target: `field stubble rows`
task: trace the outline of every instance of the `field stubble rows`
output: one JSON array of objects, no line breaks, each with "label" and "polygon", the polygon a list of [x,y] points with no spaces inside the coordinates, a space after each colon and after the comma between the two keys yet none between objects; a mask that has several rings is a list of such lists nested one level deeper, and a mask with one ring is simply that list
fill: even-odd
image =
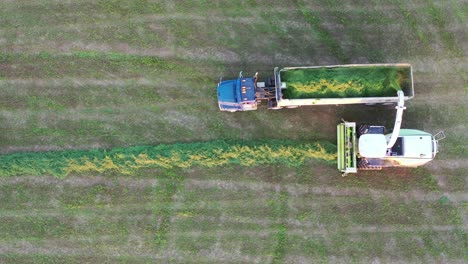
[{"label": "field stubble rows", "polygon": [[[211,171],[213,178],[224,178],[225,180],[197,180],[198,175],[189,172],[168,201],[160,201],[155,194],[160,186],[167,184],[164,177],[157,181],[152,177],[131,188],[127,183],[131,179],[96,176],[76,176],[63,180],[30,177],[18,179],[3,179],[1,188],[5,207],[14,204],[16,208],[4,208],[1,216],[5,247],[5,253],[56,254],[67,256],[77,254],[114,256],[113,252],[129,253],[124,248],[134,246],[137,251],[134,256],[161,257],[172,251],[177,256],[203,251],[214,253],[213,260],[219,260],[218,249],[226,252],[227,260],[234,261],[236,255],[250,256],[254,259],[268,260],[263,254],[272,249],[279,224],[287,229],[288,253],[284,257],[294,257],[297,250],[309,259],[316,259],[317,251],[300,251],[301,245],[320,241],[323,248],[331,253],[341,243],[330,238],[353,239],[360,244],[370,237],[377,239],[372,233],[384,233],[380,241],[399,240],[392,250],[404,252],[407,243],[434,234],[433,243],[444,243],[445,239],[450,239],[455,249],[463,244],[463,229],[460,225],[461,216],[457,214],[457,201],[445,201],[440,193],[398,193],[394,191],[382,191],[359,188],[313,187],[308,189],[302,185],[286,185],[281,183],[267,184],[253,177],[250,182],[231,180],[219,169]],[[155,247],[154,236],[160,229],[157,224],[164,216],[157,211],[168,208],[170,228],[164,235],[161,246]],[[367,254],[349,246],[340,253],[332,253],[363,257]],[[286,199],[288,205],[282,209],[277,208],[280,199]],[[230,245],[240,246],[238,255],[229,250]],[[384,242],[372,250],[381,250],[386,247]],[[285,216],[277,218],[278,210],[287,212]],[[82,250],[91,246],[95,251]],[[256,247],[247,246],[251,243],[257,243]],[[270,241],[268,246],[260,241]],[[6,246],[14,242],[15,246]],[[135,241],[140,241],[136,247]]]},{"label": "field stubble rows", "polygon": [[164,171],[145,168],[128,177],[114,172],[73,174],[63,179],[42,175],[16,176],[0,179],[0,228],[5,235],[0,242],[0,262],[150,262],[155,261],[188,262],[330,262],[431,262],[454,263],[466,261],[468,213],[467,209],[466,94],[467,41],[465,32],[464,1],[371,1],[288,1],[246,1],[189,2],[183,1],[43,1],[3,1],[0,5],[0,90],[0,152],[103,148],[149,144],[207,141],[218,139],[253,140],[269,138],[309,141],[323,140],[334,141],[335,125],[341,118],[392,126],[393,108],[352,106],[290,109],[276,112],[264,110],[234,115],[217,112],[215,88],[219,76],[235,77],[240,69],[249,74],[259,71],[262,77],[271,74],[272,67],[345,63],[409,62],[413,65],[416,94],[404,115],[404,126],[435,132],[445,130],[447,136],[436,161],[421,169],[395,169],[382,172],[366,172],[357,177],[340,178],[331,165],[310,160],[297,169],[276,165],[256,167],[191,168]]}]

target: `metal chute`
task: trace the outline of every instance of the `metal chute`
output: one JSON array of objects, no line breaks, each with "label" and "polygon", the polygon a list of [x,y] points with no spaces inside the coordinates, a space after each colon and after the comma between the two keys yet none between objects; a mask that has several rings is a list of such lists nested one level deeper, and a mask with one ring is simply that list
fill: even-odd
[{"label": "metal chute", "polygon": [[396,142],[399,135],[400,130],[402,121],[403,112],[406,108],[404,105],[404,94],[401,90],[397,92],[399,100],[398,103],[396,107],[397,111],[396,116],[394,127],[391,138],[387,144],[387,149],[391,149],[394,145]]}]

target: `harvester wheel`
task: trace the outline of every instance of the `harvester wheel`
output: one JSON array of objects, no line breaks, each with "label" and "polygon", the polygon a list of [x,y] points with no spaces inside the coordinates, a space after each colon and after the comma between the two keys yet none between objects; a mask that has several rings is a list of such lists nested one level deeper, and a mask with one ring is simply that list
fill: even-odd
[{"label": "harvester wheel", "polygon": [[368,133],[369,129],[369,125],[360,125],[358,129],[358,136],[363,135]]},{"label": "harvester wheel", "polygon": [[367,160],[364,158],[360,160],[359,160],[358,164],[358,168],[361,169],[365,169],[369,167]]},{"label": "harvester wheel", "polygon": [[277,110],[283,108],[279,106],[278,106],[276,101],[268,101],[268,109],[273,110]]},{"label": "harvester wheel", "polygon": [[266,87],[270,87],[275,85],[275,79],[271,77],[270,78],[266,78],[265,81],[265,85]]}]

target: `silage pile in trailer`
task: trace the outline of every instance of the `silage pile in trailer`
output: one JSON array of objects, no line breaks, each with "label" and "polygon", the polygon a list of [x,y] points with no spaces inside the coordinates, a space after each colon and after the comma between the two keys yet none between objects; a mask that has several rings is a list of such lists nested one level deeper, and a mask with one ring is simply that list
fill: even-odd
[{"label": "silage pile in trailer", "polygon": [[286,82],[287,87],[283,92],[283,98],[292,99],[323,98],[367,97],[391,97],[396,96],[398,90],[404,89],[410,85],[410,68],[405,66],[355,66],[353,67],[312,68],[289,69],[281,72],[281,81]]},{"label": "silage pile in trailer", "polygon": [[59,177],[63,177],[69,174],[115,172],[123,174],[132,174],[140,168],[159,168],[163,169],[182,168],[188,168],[194,166],[211,167],[235,164],[246,166],[276,164],[283,164],[287,166],[301,166],[307,158],[317,159],[332,162],[336,159],[336,146],[328,142],[310,143],[272,140],[259,142],[240,142],[218,141],[209,142],[150,146],[141,146],[108,150],[101,150],[97,149],[86,151],[63,151],[9,154],[0,156],[0,177],[24,175],[53,175]]}]

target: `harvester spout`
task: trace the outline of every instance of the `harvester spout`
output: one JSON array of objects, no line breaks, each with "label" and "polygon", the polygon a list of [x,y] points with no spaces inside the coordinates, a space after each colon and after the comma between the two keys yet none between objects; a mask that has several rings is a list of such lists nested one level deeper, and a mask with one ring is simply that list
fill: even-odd
[{"label": "harvester spout", "polygon": [[399,100],[397,105],[396,108],[397,109],[396,118],[392,135],[390,139],[387,144],[387,149],[391,149],[396,142],[400,131],[402,120],[403,111],[407,108],[404,106],[404,95],[403,91],[400,90],[397,92]]}]

